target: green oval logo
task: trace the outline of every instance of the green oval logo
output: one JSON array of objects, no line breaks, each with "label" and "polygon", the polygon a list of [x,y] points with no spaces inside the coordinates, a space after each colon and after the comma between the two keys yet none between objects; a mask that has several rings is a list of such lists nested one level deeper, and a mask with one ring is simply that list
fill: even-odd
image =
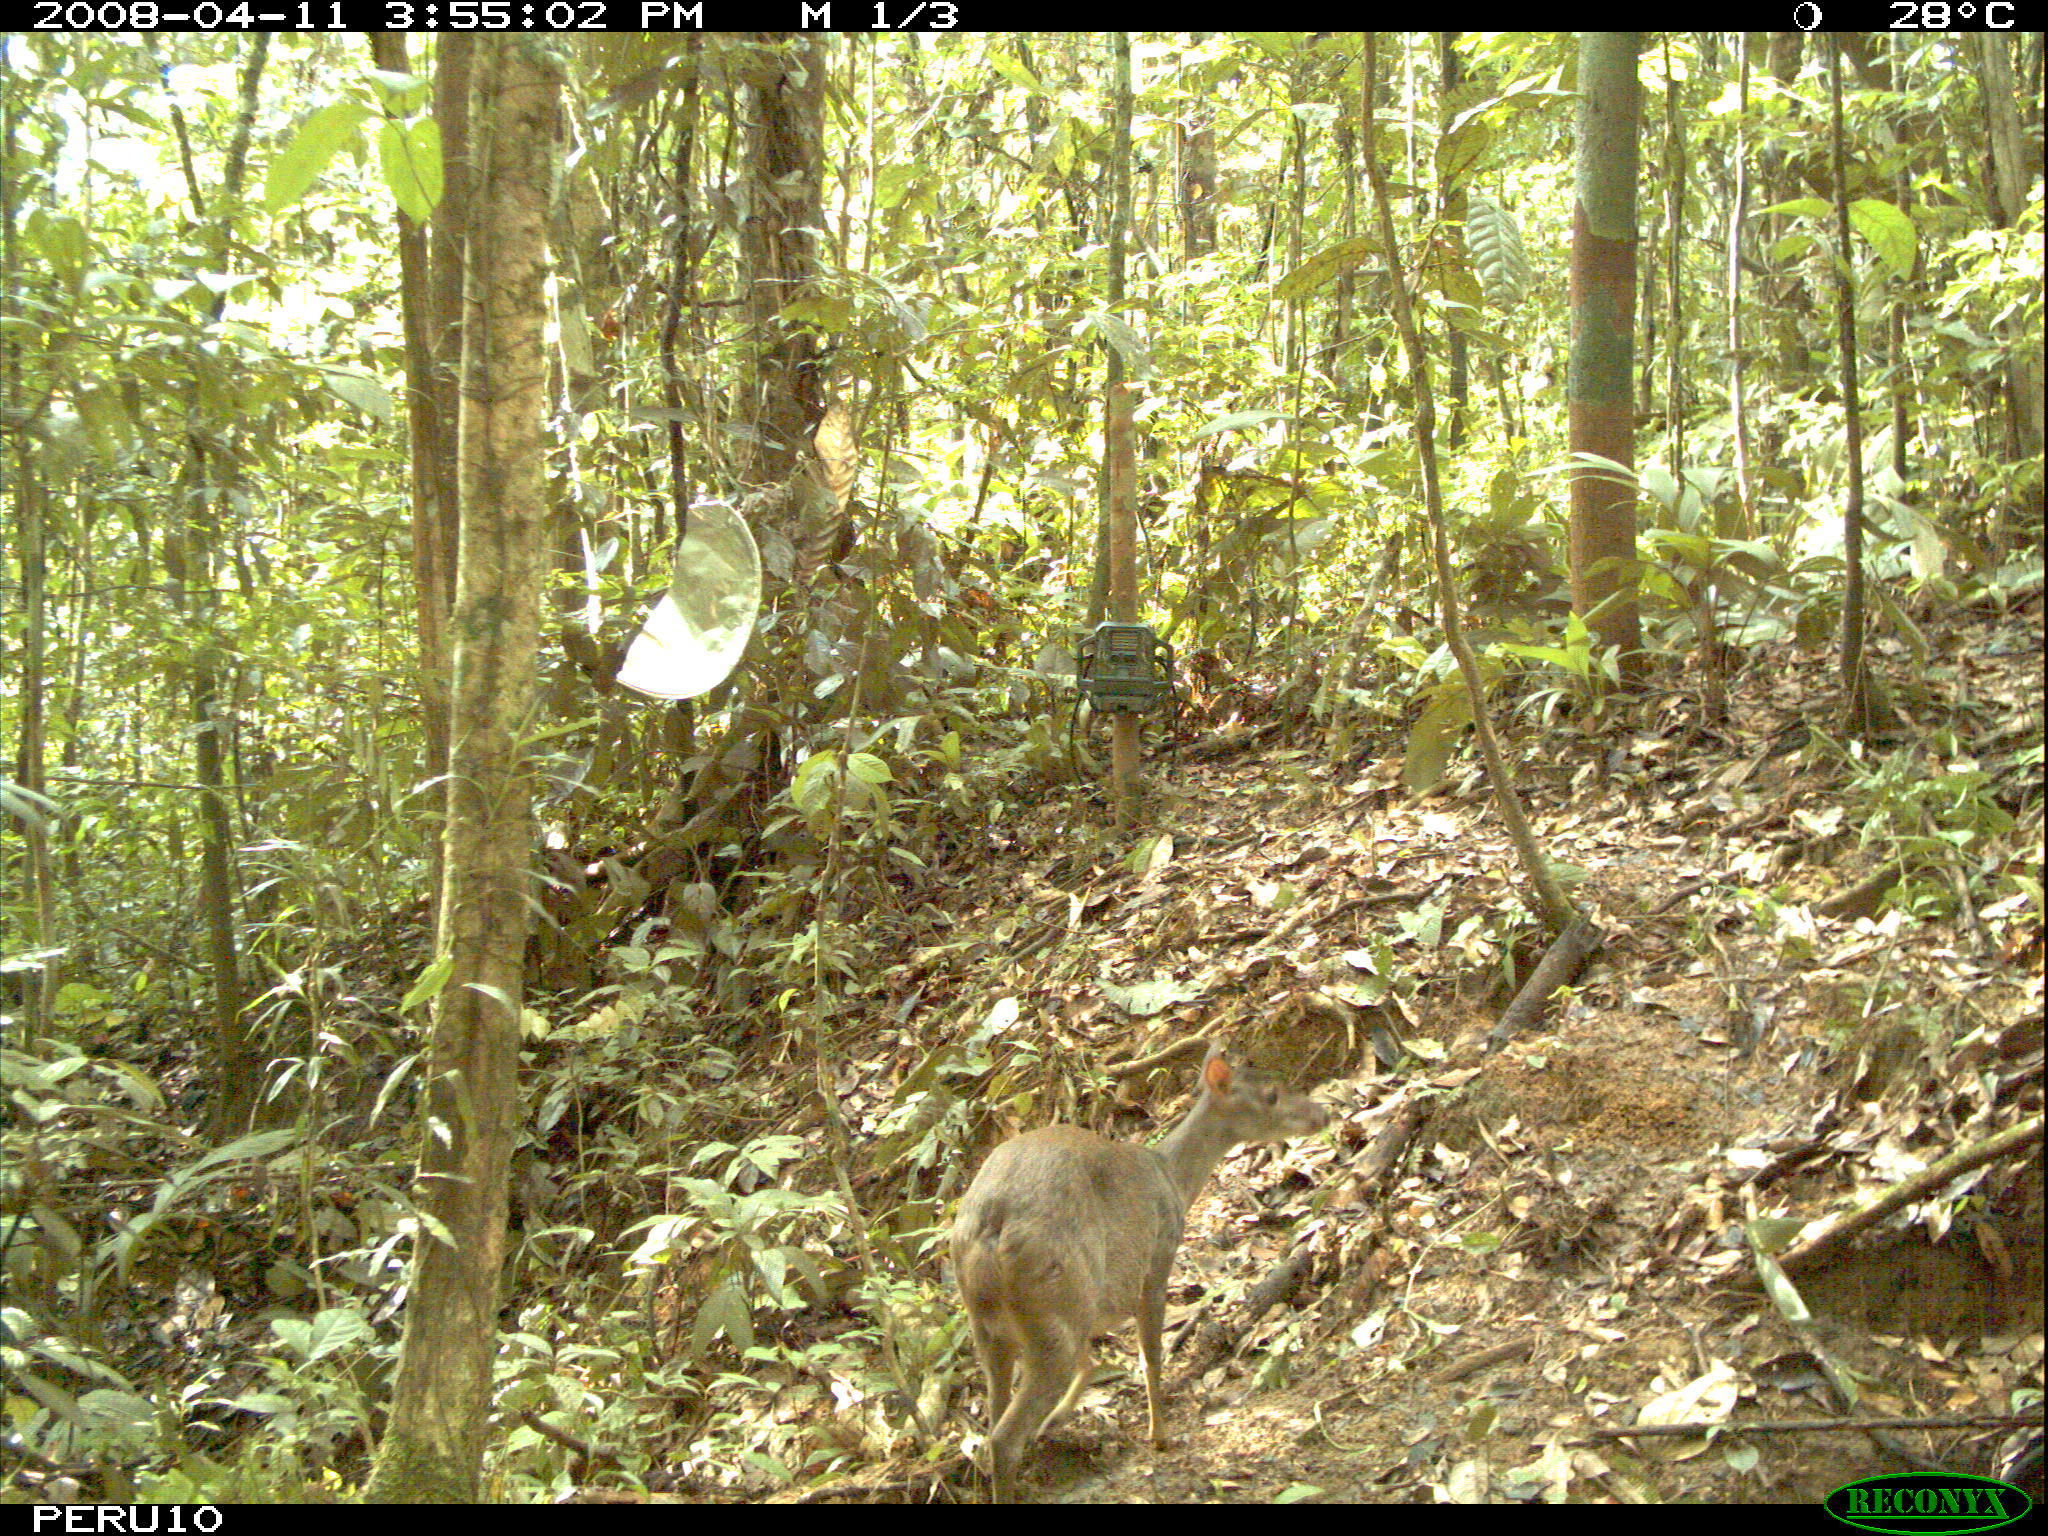
[{"label": "green oval logo", "polygon": [[2008,1483],[1962,1474],[1899,1474],[1861,1479],[1838,1488],[1824,1501],[1827,1511],[1846,1524],[1871,1532],[1952,1535],[1996,1529],[2022,1518],[2032,1506],[2028,1495]]}]

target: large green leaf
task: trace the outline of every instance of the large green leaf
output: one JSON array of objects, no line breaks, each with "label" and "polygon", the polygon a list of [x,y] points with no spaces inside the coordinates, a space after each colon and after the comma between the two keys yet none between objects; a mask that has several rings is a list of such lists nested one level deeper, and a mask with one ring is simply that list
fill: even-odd
[{"label": "large green leaf", "polygon": [[281,213],[304,197],[337,151],[352,138],[371,110],[356,101],[335,102],[313,113],[300,126],[288,145],[271,163],[265,177],[264,208],[273,215]]},{"label": "large green leaf", "polygon": [[1193,437],[1198,440],[1224,432],[1239,430],[1287,417],[1285,412],[1271,409],[1256,409],[1229,413],[1213,418],[1196,429]]},{"label": "large green leaf", "polygon": [[1284,300],[1302,298],[1336,277],[1339,273],[1359,267],[1380,251],[1380,241],[1375,236],[1361,236],[1333,244],[1309,256],[1275,284],[1275,295]]},{"label": "large green leaf", "polygon": [[1462,686],[1443,689],[1411,730],[1404,766],[1404,786],[1412,796],[1425,793],[1440,783],[1460,735],[1472,718],[1469,698]]},{"label": "large green leaf", "polygon": [[425,223],[439,203],[444,187],[442,152],[439,125],[430,118],[421,118],[408,125],[386,120],[379,133],[380,166],[385,181],[401,211],[417,223]]},{"label": "large green leaf", "polygon": [[382,423],[390,423],[396,414],[396,405],[390,393],[379,381],[364,373],[351,369],[332,367],[321,370],[321,376],[326,386],[335,396]]},{"label": "large green leaf", "polygon": [[1883,200],[1864,198],[1851,202],[1848,211],[1851,224],[1871,245],[1875,252],[1896,277],[1907,277],[1913,269],[1917,242],[1916,228],[1911,218],[1894,205]]},{"label": "large green leaf", "polygon": [[27,220],[26,232],[31,242],[66,286],[77,290],[90,254],[90,244],[83,225],[78,219],[67,214],[52,214],[37,209]]}]

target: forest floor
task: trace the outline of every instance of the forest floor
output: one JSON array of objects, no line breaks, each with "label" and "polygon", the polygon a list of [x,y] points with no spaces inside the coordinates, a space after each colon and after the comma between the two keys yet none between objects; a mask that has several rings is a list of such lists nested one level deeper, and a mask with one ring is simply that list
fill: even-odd
[{"label": "forest floor", "polygon": [[[1033,779],[975,828],[931,832],[932,869],[841,905],[842,1010],[814,1033],[766,964],[719,964],[715,912],[681,972],[651,937],[597,956],[599,987],[528,999],[550,1031],[529,1050],[491,1492],[501,1498],[926,1502],[982,1499],[983,1393],[941,1254],[954,1200],[998,1140],[1055,1119],[1151,1140],[1185,1107],[1207,1036],[1317,1094],[1333,1114],[1325,1133],[1228,1157],[1192,1210],[1169,1301],[1166,1452],[1149,1447],[1130,1328],[1106,1343],[1076,1415],[1026,1457],[1026,1492],[1060,1502],[1814,1501],[1851,1478],[1930,1466],[1993,1474],[2013,1447],[2010,1415],[2040,1412],[2042,1380],[2043,618],[2039,583],[2005,602],[1919,616],[1925,654],[1878,647],[1901,723],[1861,756],[1839,745],[1833,660],[1786,646],[1730,676],[1727,719],[1706,729],[1694,692],[1649,688],[1595,720],[1509,730],[1521,795],[1605,945],[1531,1027],[1491,1048],[1495,1021],[1548,947],[1479,770],[1465,763],[1422,799],[1404,794],[1398,726],[1334,766],[1320,736],[1248,694],[1202,701],[1180,750],[1150,762],[1139,835],[1119,834],[1085,785]],[[365,941],[323,1030],[354,1036],[350,1090],[323,1108],[319,1163],[280,1159],[271,1203],[231,1164],[127,1170],[102,1189],[108,1231],[156,1200],[155,1239],[133,1244],[99,1334],[149,1422],[213,1459],[141,1483],[150,1452],[100,1462],[97,1497],[341,1498],[360,1481],[402,1288],[393,1287],[414,1131],[394,1108],[412,1041],[398,1001],[426,950],[416,911]],[[1890,1189],[1903,1198],[1845,1249],[1767,1286],[1755,1250]],[[205,1077],[170,1021],[107,1018],[123,1053],[188,1108]],[[817,1110],[820,1069],[831,1076],[850,1144],[835,1160]],[[851,1282],[890,1298],[894,1366]],[[84,1471],[24,1469],[34,1498],[65,1497]],[[916,1394],[927,1437],[917,1444],[895,1381]],[[1749,1428],[1652,1436],[1625,1430],[1701,1423]],[[847,1242],[844,1193],[861,1207],[865,1247]],[[1982,1156],[1928,1180],[1929,1167],[2000,1137]],[[772,1264],[816,1284],[773,1287]]]},{"label": "forest floor", "polygon": [[[1075,1053],[1109,1069],[1207,1033],[1318,1092],[1336,1117],[1329,1134],[1229,1158],[1192,1212],[1167,1319],[1170,1452],[1150,1449],[1130,1328],[1098,1354],[1098,1385],[1026,1462],[1036,1497],[1070,1501],[1814,1501],[1855,1477],[1935,1467],[1991,1475],[2014,1436],[1976,1422],[2039,1407],[2042,1382],[2042,781],[2042,610],[2038,589],[2009,609],[1956,613],[1931,630],[1928,656],[1879,655],[1900,686],[1900,730],[1862,765],[1829,740],[1837,693],[1829,657],[1788,652],[1735,678],[1726,724],[1704,732],[1688,695],[1624,733],[1547,731],[1515,770],[1548,854],[1578,868],[1574,899],[1606,932],[1605,949],[1530,1031],[1490,1052],[1488,1030],[1545,943],[1515,894],[1524,885],[1476,767],[1417,804],[1401,794],[1399,752],[1332,770],[1318,753],[1269,740],[1235,758],[1154,763],[1138,850],[1080,832],[1071,786],[1010,817],[946,873],[956,884],[941,923],[899,935],[904,958],[869,995],[876,1014],[1026,1021],[1048,1063]],[[1939,1159],[2032,1119],[2018,1147],[1920,1191],[1838,1256],[1767,1292],[1749,1233],[1790,1232],[1908,1180]],[[1149,1138],[1183,1106],[1199,1054],[1154,1073],[1150,1123],[1088,1104],[1040,1104],[1033,1119],[1078,1118],[1111,1134]],[[914,1462],[870,1469],[869,1498],[982,1497],[958,1459],[927,1479]],[[982,1433],[981,1383],[963,1349],[950,1422]],[[1774,1424],[1779,1432],[1620,1437],[1631,1425]],[[1987,834],[1963,863],[1941,857],[1967,825]],[[1029,1125],[989,1125],[988,1144]]]}]

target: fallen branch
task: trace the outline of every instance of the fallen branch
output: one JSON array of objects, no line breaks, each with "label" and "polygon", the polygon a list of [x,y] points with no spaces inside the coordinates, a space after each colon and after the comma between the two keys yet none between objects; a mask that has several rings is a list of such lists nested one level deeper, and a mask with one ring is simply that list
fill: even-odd
[{"label": "fallen branch", "polygon": [[1776,1259],[1786,1273],[1813,1268],[1857,1235],[1896,1210],[1933,1193],[1962,1174],[2039,1142],[2043,1133],[2043,1116],[2037,1116],[1940,1159],[1922,1172],[1890,1186],[1848,1212],[1809,1229]]},{"label": "fallen branch", "polygon": [[1313,1247],[1304,1241],[1288,1259],[1247,1292],[1242,1308],[1231,1309],[1230,1324],[1223,1323],[1224,1308],[1211,1308],[1198,1329],[1194,1356],[1187,1368],[1187,1379],[1197,1378],[1229,1355],[1268,1311],[1293,1299],[1299,1293],[1313,1262]]}]

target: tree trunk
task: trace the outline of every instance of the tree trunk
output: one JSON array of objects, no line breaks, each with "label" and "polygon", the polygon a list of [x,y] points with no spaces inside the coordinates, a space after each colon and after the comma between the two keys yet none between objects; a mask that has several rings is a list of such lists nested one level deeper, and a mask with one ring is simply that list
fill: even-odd
[{"label": "tree trunk", "polygon": [[749,87],[747,209],[740,240],[747,287],[749,334],[756,339],[748,396],[736,416],[757,434],[738,478],[753,488],[783,486],[808,451],[811,436],[823,415],[823,380],[813,331],[783,322],[782,309],[812,288],[818,272],[813,232],[823,223],[820,198],[825,54],[823,38],[808,36],[786,41],[763,39],[761,46],[783,49],[781,65],[766,82]]},{"label": "tree trunk", "polygon": [[546,526],[544,463],[546,236],[562,74],[558,59],[538,39],[478,38],[472,118],[479,142],[467,260],[474,275],[465,304],[460,449],[462,512],[457,603],[453,614],[452,770],[448,780],[446,866],[438,949],[447,974],[435,1000],[417,1197],[428,1219],[418,1236],[391,1421],[366,1493],[371,1502],[476,1500],[490,1397],[507,1206],[507,1171],[518,1119],[517,1074],[523,950],[532,845],[530,784],[522,743],[532,705]]},{"label": "tree trunk", "polygon": [[[2010,227],[2022,214],[2039,159],[2038,147],[2030,155],[2021,121],[2011,60],[2012,38],[1983,33],[1966,46],[1976,62],[1989,126],[1992,203],[2000,227]],[[2013,441],[2008,452],[2015,462],[2043,453],[2044,429],[2043,367],[2039,350],[2024,339],[2024,323],[2016,314],[2006,321],[2006,337],[2012,345],[2008,362],[2008,385],[2012,402]]]},{"label": "tree trunk", "polygon": [[[1591,453],[1633,471],[1633,419],[1630,387],[1633,356],[1637,148],[1640,107],[1636,33],[1588,33],[1581,37],[1576,189],[1570,286],[1572,349],[1569,377],[1569,442],[1573,454]],[[1579,467],[1571,484],[1570,567],[1574,609],[1604,641],[1621,649],[1625,665],[1641,648],[1636,598],[1634,484],[1609,469]]]},{"label": "tree trunk", "polygon": [[[449,714],[447,621],[453,592],[458,483],[454,382],[458,359],[447,342],[452,333],[459,348],[460,241],[441,237],[430,248],[427,229],[400,210],[397,221],[410,443],[410,486],[420,711],[423,741],[423,779],[434,780],[448,772]],[[442,96],[437,109],[444,159],[443,199],[432,216],[437,234],[460,227],[460,176],[445,170],[449,148],[463,146],[470,39],[452,34],[441,41],[438,83],[462,82],[460,105]],[[372,58],[381,70],[410,73],[404,34],[371,33]],[[443,875],[442,840],[437,827],[429,855],[430,928],[438,925],[438,902]],[[436,274],[437,259],[453,271]],[[443,302],[459,306],[444,314]]]}]

